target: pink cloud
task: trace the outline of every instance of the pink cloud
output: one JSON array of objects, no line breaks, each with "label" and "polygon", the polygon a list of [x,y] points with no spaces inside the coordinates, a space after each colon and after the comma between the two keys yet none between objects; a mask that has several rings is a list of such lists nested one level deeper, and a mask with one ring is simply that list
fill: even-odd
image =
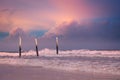
[{"label": "pink cloud", "polygon": [[[59,25],[64,22],[70,22],[74,20],[79,21],[81,21],[85,19],[89,19],[99,17],[108,17],[110,13],[107,13],[111,11],[109,11],[109,7],[107,7],[107,9],[105,4],[102,5],[100,2],[100,4],[93,2],[91,4],[91,2],[87,0],[69,0],[69,3],[68,0],[28,0],[15,0],[11,1],[7,0],[1,2],[0,9],[2,10],[2,14],[0,11],[0,16],[2,16],[2,18],[0,20],[0,25],[5,27],[7,28],[0,28],[1,31],[8,31],[13,28],[18,27],[20,27],[24,29],[25,30],[40,29],[44,29],[48,30]],[[94,5],[92,4],[93,3],[94,3]],[[103,8],[104,7],[106,8]]]}]

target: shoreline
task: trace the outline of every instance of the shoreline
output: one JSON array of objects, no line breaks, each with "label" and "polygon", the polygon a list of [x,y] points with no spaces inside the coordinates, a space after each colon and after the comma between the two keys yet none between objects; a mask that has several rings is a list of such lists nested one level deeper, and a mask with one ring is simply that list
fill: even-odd
[{"label": "shoreline", "polygon": [[120,76],[119,78],[120,75],[106,74],[97,73],[93,72],[95,73],[85,72],[79,71],[73,72],[65,71],[61,70],[51,69],[41,67],[33,66],[20,66],[16,65],[18,66],[12,65],[0,64],[0,80],[120,80]]}]

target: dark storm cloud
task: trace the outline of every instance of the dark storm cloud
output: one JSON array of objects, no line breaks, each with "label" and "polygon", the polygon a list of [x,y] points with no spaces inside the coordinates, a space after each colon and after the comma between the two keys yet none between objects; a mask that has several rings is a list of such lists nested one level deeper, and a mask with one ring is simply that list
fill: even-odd
[{"label": "dark storm cloud", "polygon": [[108,19],[109,20],[103,19],[98,19],[94,20],[88,21],[81,23],[74,21],[70,23],[69,24],[65,23],[58,27],[57,27],[54,29],[48,32],[45,36],[50,36],[54,38],[55,36],[59,36],[61,49],[81,49],[79,48],[86,49],[119,49],[120,41],[120,19],[115,20],[111,19],[112,20]]},{"label": "dark storm cloud", "polygon": [[[79,22],[75,21],[74,21],[68,24],[66,23],[64,23],[58,27],[54,28],[56,29],[51,30],[47,33],[43,36],[45,37],[39,37],[38,39],[38,43],[39,49],[48,48],[55,49],[55,37],[58,36],[59,36],[59,47],[61,50],[74,49],[119,49],[120,41],[120,24],[118,20],[116,21],[112,20],[108,20],[104,21],[102,20],[96,21],[94,20],[90,22],[77,23]],[[3,45],[0,48],[0,50],[12,51],[13,50],[17,51],[18,49],[18,34],[21,33],[22,39],[22,48],[24,51],[33,49],[33,50],[35,49],[35,45],[34,40],[35,37],[31,36],[28,35],[30,34],[23,32],[25,31],[19,28],[17,28],[11,32],[10,36],[3,41],[0,42],[0,45]],[[36,32],[32,34],[38,34],[39,32],[35,33],[37,32],[35,31]]]},{"label": "dark storm cloud", "polygon": [[53,32],[49,32],[49,36],[50,34],[54,34],[54,32],[59,32],[58,33],[58,35],[65,37],[71,38],[74,39],[82,39],[86,40],[93,39],[108,40],[110,41],[114,40],[118,40],[116,41],[120,40],[120,18],[119,21],[118,19],[115,23],[114,20],[110,21],[111,20],[106,21],[102,20],[96,21],[94,19],[92,23],[92,21],[87,23],[87,22],[83,24],[79,24],[78,22],[74,21],[68,24],[64,24],[59,27],[57,27],[57,28],[53,30]]}]

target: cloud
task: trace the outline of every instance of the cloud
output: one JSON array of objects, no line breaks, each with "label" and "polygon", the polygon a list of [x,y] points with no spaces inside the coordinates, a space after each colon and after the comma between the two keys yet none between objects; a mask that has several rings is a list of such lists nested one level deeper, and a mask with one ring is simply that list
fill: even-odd
[{"label": "cloud", "polygon": [[76,21],[74,21],[70,23],[64,23],[61,25],[53,29],[51,29],[47,34],[46,32],[46,36],[56,36],[56,35],[65,37],[69,38],[78,39],[87,39],[85,40],[92,39],[98,39],[105,40],[103,39],[110,40],[120,40],[120,36],[119,38],[120,32],[119,34],[120,30],[120,26],[119,28],[120,25],[118,20],[118,22],[114,22],[107,20],[109,21],[99,20],[101,21],[96,21],[92,20],[94,21],[88,21],[87,23],[87,21],[84,23],[85,22],[81,23],[80,23]]},{"label": "cloud", "polygon": [[[1,42],[0,43],[2,46],[0,49],[3,49],[7,47],[17,49],[17,46],[15,46],[18,42],[18,35],[22,34],[23,41],[26,47],[23,48],[25,48],[32,49],[29,47],[34,46],[34,40],[33,35],[38,36],[44,35],[43,37],[39,37],[40,47],[41,48],[47,47],[52,48],[54,48],[55,43],[55,37],[59,35],[61,49],[70,49],[75,48],[73,49],[82,48],[116,48],[120,47],[118,46],[120,39],[120,32],[119,34],[120,27],[119,29],[120,23],[120,19],[119,0],[73,0],[69,0],[69,2],[66,0],[34,0],[36,1],[30,0],[11,0],[13,1],[7,0],[4,0],[0,1],[0,32],[5,32],[10,33],[9,40],[8,38]],[[15,45],[12,47],[8,46],[6,43],[10,45]],[[18,27],[20,28],[15,28]]]},{"label": "cloud", "polygon": [[12,29],[16,27],[19,27],[25,30],[35,30],[37,29],[42,30],[40,29],[48,30],[63,23],[64,22],[70,22],[74,20],[77,21],[81,21],[85,19],[102,18],[114,17],[118,17],[120,13],[119,6],[119,0],[113,0],[115,1],[109,0],[90,0],[92,1],[86,0],[70,0],[69,2],[66,0],[58,0],[60,1],[52,0],[13,0],[11,1],[7,0],[3,0],[1,1],[0,2],[0,17],[1,15],[0,22],[0,31],[7,32],[8,32]]},{"label": "cloud", "polygon": [[69,2],[66,0],[62,0],[58,1],[54,0],[54,2],[61,11],[68,12],[68,14],[74,13],[72,14],[77,16],[76,17],[76,18],[81,20],[84,19],[94,18],[103,17],[101,18],[105,17],[118,16],[120,16],[119,14],[120,12],[120,8],[119,10],[120,4],[119,6],[120,1],[116,0],[112,1],[113,0],[70,0]]},{"label": "cloud", "polygon": [[10,37],[20,37],[18,36],[26,37],[28,34],[21,28],[17,27],[13,29],[10,31]]},{"label": "cloud", "polygon": [[[53,18],[49,18],[54,11],[52,6],[49,2],[49,0],[37,0],[33,1],[31,0],[27,1],[21,0],[16,0],[18,1],[15,0],[11,1],[7,0],[5,1],[0,1],[0,17],[3,17],[1,18],[0,19],[0,27],[1,25],[0,31],[4,31],[8,32],[12,29],[16,27],[19,27],[24,29],[25,30],[29,30],[40,29],[38,30],[42,29],[46,29],[44,30],[49,29],[52,25],[53,27],[55,23],[56,22],[51,19]],[[2,27],[6,27],[7,28],[2,28]],[[52,9],[52,13],[51,11]]]},{"label": "cloud", "polygon": [[[108,20],[105,21],[101,20],[96,21],[92,20],[94,21],[88,21],[81,23],[74,21],[70,23],[64,23],[57,27],[52,29],[45,33],[46,34],[42,37],[38,37],[38,43],[39,49],[47,48],[54,49],[55,49],[55,37],[58,36],[59,38],[59,49],[63,50],[72,49],[119,49],[120,42],[119,23],[116,21],[115,23],[113,19],[113,22],[112,22]],[[33,50],[35,49],[35,45],[34,40],[35,36],[31,36],[29,32],[25,32],[23,29],[19,28],[14,28],[10,34],[10,36],[2,41],[0,41],[0,45],[3,45],[0,48],[2,50],[6,51],[10,51],[12,50],[17,51],[18,49],[18,41],[19,33],[22,37],[22,48],[24,51],[29,50]],[[39,35],[39,31],[33,31],[31,32],[35,32],[31,34]]]},{"label": "cloud", "polygon": [[0,10],[0,12],[5,12],[9,10],[10,9],[4,9]]},{"label": "cloud", "polygon": [[88,21],[81,23],[80,23],[76,21],[74,21],[70,23],[64,23],[57,27],[52,29],[45,34],[44,37],[49,37],[56,38],[54,37],[59,36],[60,43],[61,49],[81,49],[79,48],[86,49],[119,49],[120,45],[119,47],[120,41],[120,27],[119,20],[118,20],[114,22],[114,20],[105,20],[101,19],[103,20],[97,20],[99,21],[95,20]]},{"label": "cloud", "polygon": [[5,32],[9,32],[11,29],[12,28],[14,27],[13,22],[12,20],[13,16],[16,12],[14,9],[4,8],[6,9],[1,9],[0,12],[0,18],[1,16],[0,21],[0,31]]},{"label": "cloud", "polygon": [[22,40],[22,50],[24,51],[31,50],[35,50],[35,41],[34,40],[37,36],[38,40],[39,49],[48,48],[46,47],[51,48],[53,48],[55,44],[54,43],[53,45],[54,41],[55,40],[46,38],[41,38],[41,36],[47,31],[42,30],[44,31],[35,30],[28,32],[30,31],[25,31],[21,28],[18,27],[17,29],[17,27],[12,30],[11,31],[8,36],[5,36],[5,34],[3,39],[3,34],[0,35],[1,37],[0,38],[2,38],[2,40],[0,40],[0,46],[1,44],[0,49],[0,51],[18,51],[19,41],[19,36],[21,36]]},{"label": "cloud", "polygon": [[22,48],[23,52],[25,50],[31,49],[35,49],[33,48],[34,46],[34,38],[30,36],[28,36],[30,35],[21,28],[16,28],[12,30],[9,34],[9,37],[8,35],[5,39],[4,37],[0,42],[0,46],[1,44],[0,49],[2,51],[17,51],[18,50],[19,42],[19,36],[23,37],[22,38]]}]

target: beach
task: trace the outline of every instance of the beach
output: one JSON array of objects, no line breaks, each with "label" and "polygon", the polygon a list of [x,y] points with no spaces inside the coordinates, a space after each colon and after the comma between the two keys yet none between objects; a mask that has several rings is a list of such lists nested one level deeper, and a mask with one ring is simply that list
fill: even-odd
[{"label": "beach", "polygon": [[93,72],[95,73],[86,72],[78,71],[74,72],[70,72],[61,70],[51,69],[44,68],[39,66],[40,67],[24,66],[16,66],[10,65],[0,64],[0,80],[120,80],[120,75],[106,74],[97,73]]},{"label": "beach", "polygon": [[58,55],[55,54],[55,50],[46,49],[39,51],[39,56],[34,55],[37,53],[35,51],[23,52],[21,58],[19,58],[18,53],[2,52],[0,52],[0,80],[120,80],[120,51],[101,51],[93,50],[95,51],[87,50],[80,50],[64,51],[60,51],[60,54]]}]

